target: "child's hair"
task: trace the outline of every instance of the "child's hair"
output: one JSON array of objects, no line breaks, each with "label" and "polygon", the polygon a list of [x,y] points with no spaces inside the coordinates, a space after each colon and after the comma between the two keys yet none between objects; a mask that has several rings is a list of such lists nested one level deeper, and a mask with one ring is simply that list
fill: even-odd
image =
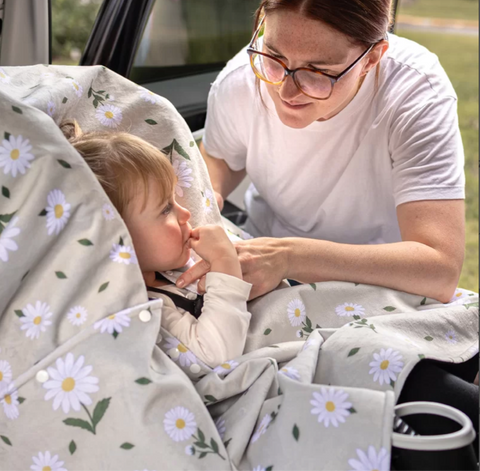
[{"label": "child's hair", "polygon": [[125,132],[83,132],[75,120],[65,120],[60,125],[61,130],[70,143],[82,156],[97,178],[119,213],[123,214],[129,202],[138,191],[139,183],[142,181],[145,195],[144,208],[147,201],[149,177],[153,177],[158,184],[159,195],[163,202],[172,194],[176,179],[173,167],[164,153],[139,137]]}]

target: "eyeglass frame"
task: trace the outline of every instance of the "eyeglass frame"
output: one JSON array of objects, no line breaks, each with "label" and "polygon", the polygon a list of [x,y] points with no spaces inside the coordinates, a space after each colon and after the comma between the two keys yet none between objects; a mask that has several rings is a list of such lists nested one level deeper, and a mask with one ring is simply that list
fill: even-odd
[{"label": "eyeglass frame", "polygon": [[[330,98],[333,92],[334,86],[337,82],[351,71],[373,48],[375,46],[383,40],[383,39],[373,44],[365,51],[351,64],[339,74],[335,76],[312,68],[304,67],[293,69],[289,69],[281,60],[266,53],[257,50],[253,46],[262,27],[265,21],[265,17],[264,15],[252,38],[246,51],[250,57],[250,64],[256,76],[261,80],[269,84],[278,85],[284,83],[286,77],[290,75],[297,88],[305,95],[313,99],[320,100],[326,100]],[[297,83],[295,79],[295,73],[300,70],[304,70],[325,76],[330,80],[331,84],[330,94],[325,98],[320,98],[314,97],[306,93],[302,89]],[[261,77],[256,73],[256,69],[253,63],[253,55],[255,54],[263,56],[278,62],[284,68],[284,78],[279,82],[271,82]],[[384,39],[388,39],[386,35]]]}]

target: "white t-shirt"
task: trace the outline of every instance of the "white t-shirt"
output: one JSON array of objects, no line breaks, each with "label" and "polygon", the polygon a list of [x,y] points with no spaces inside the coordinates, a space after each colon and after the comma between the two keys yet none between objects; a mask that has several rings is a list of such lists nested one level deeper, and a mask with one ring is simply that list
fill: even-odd
[{"label": "white t-shirt", "polygon": [[464,199],[464,153],[458,126],[456,93],[436,56],[415,42],[389,34],[390,48],[382,60],[377,90],[375,94],[375,69],[369,73],[355,98],[337,115],[326,121],[317,121],[302,129],[289,128],[282,123],[262,82],[262,94],[266,107],[261,102],[245,48],[239,52],[220,73],[210,90],[204,140],[205,150],[213,157],[224,159],[232,170],[246,169],[252,183],[246,194],[245,201],[249,217],[246,228],[252,235],[281,237],[296,236],[359,244],[389,243],[401,240],[395,207],[412,200]]}]

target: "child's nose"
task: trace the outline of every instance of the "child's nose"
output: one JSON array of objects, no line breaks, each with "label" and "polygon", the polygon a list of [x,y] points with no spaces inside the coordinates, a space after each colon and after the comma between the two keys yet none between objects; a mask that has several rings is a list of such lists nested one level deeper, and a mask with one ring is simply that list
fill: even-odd
[{"label": "child's nose", "polygon": [[190,219],[191,215],[190,211],[182,206],[177,204],[178,206],[178,219],[179,223],[184,224]]}]

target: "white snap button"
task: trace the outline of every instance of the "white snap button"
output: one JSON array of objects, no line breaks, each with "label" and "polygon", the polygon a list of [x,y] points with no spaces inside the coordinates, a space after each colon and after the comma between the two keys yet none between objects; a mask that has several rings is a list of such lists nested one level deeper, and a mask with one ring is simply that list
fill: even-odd
[{"label": "white snap button", "polygon": [[36,376],[36,380],[41,383],[45,383],[49,378],[49,375],[47,371],[45,370],[41,370],[37,372]]},{"label": "white snap button", "polygon": [[169,356],[173,359],[177,359],[179,357],[180,353],[178,349],[177,348],[173,348],[168,351]]},{"label": "white snap button", "polygon": [[194,374],[196,374],[200,372],[201,371],[201,367],[197,364],[192,364],[190,367],[190,371]]},{"label": "white snap button", "polygon": [[188,292],[186,295],[187,299],[191,300],[195,300],[197,297],[198,296],[194,293]]},{"label": "white snap button", "polygon": [[152,316],[149,310],[142,310],[139,314],[139,319],[143,322],[148,322],[150,321]]},{"label": "white snap button", "polygon": [[173,272],[171,271],[167,271],[165,272],[168,276],[172,276],[173,274]]}]

